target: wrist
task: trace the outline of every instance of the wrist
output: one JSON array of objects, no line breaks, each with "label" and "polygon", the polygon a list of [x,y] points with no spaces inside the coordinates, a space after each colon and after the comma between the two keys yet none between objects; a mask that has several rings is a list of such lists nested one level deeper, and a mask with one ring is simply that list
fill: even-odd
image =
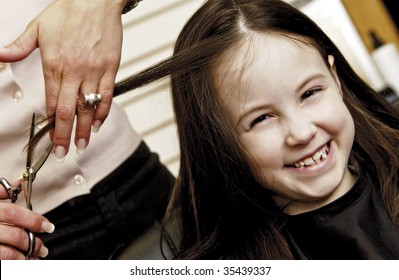
[{"label": "wrist", "polygon": [[122,12],[122,14],[124,14],[130,11],[136,7],[140,1],[143,1],[141,0],[127,0],[126,3],[126,4]]}]

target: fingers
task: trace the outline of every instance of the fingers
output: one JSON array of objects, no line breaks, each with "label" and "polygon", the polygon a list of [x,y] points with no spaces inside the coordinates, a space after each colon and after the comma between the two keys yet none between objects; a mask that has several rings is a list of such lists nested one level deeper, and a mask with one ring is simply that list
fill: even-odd
[{"label": "fingers", "polygon": [[54,85],[55,83],[50,82],[50,85],[46,86],[46,92],[48,88],[47,100],[48,104],[47,111],[48,115],[56,114],[56,126],[52,136],[55,148],[55,157],[57,161],[62,162],[65,156],[68,152],[71,139],[71,135],[76,112],[77,93],[80,87],[80,81],[76,81],[73,76],[66,76],[63,83],[59,89]]},{"label": "fingers", "polygon": [[[29,239],[27,230],[34,232],[46,232],[50,233],[54,231],[54,225],[49,222],[46,218],[38,214],[16,205],[12,204],[0,203],[0,259],[25,259],[25,253],[29,247]],[[35,248],[33,254],[32,253],[33,258],[45,257],[47,255],[48,251],[39,238],[35,237]]]},{"label": "fingers", "polygon": [[[19,260],[26,259],[25,255],[30,245],[27,231],[21,228],[15,226],[4,224],[0,224],[0,260]],[[43,243],[39,238],[35,237],[35,246],[34,250],[32,254],[32,258],[45,258],[48,254],[48,250]]]},{"label": "fingers", "polygon": [[[94,81],[82,84],[81,89],[80,96],[77,103],[77,120],[75,144],[76,144],[78,153],[83,153],[89,142],[91,131],[98,132],[108,115],[112,104],[113,93],[116,69],[115,72],[111,71],[103,75],[100,81],[96,83]],[[84,104],[84,94],[88,94],[90,93],[97,93],[101,95],[101,100],[99,104],[95,105]]]},{"label": "fingers", "polygon": [[5,62],[15,62],[23,59],[27,57],[32,51],[36,49],[38,45],[37,40],[37,25],[33,23],[28,25],[26,29],[17,39],[7,46],[3,48],[0,48],[0,61]]},{"label": "fingers", "polygon": [[93,132],[98,132],[101,126],[104,122],[108,115],[109,114],[112,102],[116,74],[117,70],[117,66],[119,62],[115,62],[112,68],[111,66],[109,71],[107,71],[103,76],[99,84],[99,92],[102,97],[101,102],[97,105],[94,116],[93,121]]},{"label": "fingers", "polygon": [[[48,115],[55,111],[56,115],[56,126],[52,136],[55,146],[55,157],[58,162],[62,162],[69,151],[69,145],[70,145],[74,119],[76,113],[76,131],[74,140],[78,153],[83,153],[89,143],[91,132],[97,132],[108,116],[111,107],[117,66],[113,65],[111,69],[105,73],[96,71],[96,69],[91,69],[89,76],[77,77],[78,73],[64,77],[58,95],[57,92],[57,82],[51,82],[46,84],[46,91],[50,94],[47,96],[48,106]],[[94,107],[84,103],[84,94],[97,93],[101,94],[101,102]],[[104,66],[98,69],[107,68]],[[81,83],[77,82],[83,79]]]},{"label": "fingers", "polygon": [[78,95],[79,97],[77,103],[77,118],[75,138],[75,144],[77,148],[77,152],[81,154],[84,153],[85,149],[89,143],[92,127],[94,120],[95,111],[97,110],[98,105],[85,104],[85,95],[92,93],[100,93],[102,98],[103,95],[99,89],[99,80],[102,78],[93,75],[84,81],[81,86],[80,91]]},{"label": "fingers", "polygon": [[39,214],[26,209],[14,204],[0,203],[0,223],[7,224],[11,224],[19,227],[24,228],[33,232],[46,232],[50,233],[54,231],[54,225],[51,223],[44,217]]}]

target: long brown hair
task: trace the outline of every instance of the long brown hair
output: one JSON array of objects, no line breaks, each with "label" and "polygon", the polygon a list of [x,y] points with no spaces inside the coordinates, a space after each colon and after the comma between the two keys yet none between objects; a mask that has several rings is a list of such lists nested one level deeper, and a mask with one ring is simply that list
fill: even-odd
[{"label": "long brown hair", "polygon": [[172,57],[117,84],[115,88],[115,96],[156,80],[170,75],[174,107],[178,129],[181,153],[179,173],[170,204],[170,211],[178,209],[182,236],[180,258],[197,259],[290,259],[292,255],[281,231],[284,222],[268,191],[258,185],[255,181],[248,166],[245,154],[217,99],[217,90],[213,82],[213,67],[224,52],[235,46],[252,32],[276,32],[291,38],[299,38],[318,49],[327,64],[327,55],[334,55],[336,68],[343,91],[344,101],[353,116],[356,132],[350,163],[358,171],[370,173],[388,211],[394,223],[398,224],[399,203],[398,178],[399,117],[384,99],[364,82],[352,69],[339,50],[320,28],[299,10],[280,0],[208,0],[188,21],[179,35]]}]

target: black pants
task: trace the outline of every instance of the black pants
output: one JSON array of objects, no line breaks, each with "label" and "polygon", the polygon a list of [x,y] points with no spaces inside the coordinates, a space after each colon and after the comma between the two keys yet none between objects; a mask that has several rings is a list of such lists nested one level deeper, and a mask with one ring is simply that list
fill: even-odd
[{"label": "black pants", "polygon": [[157,155],[150,152],[147,146],[142,142],[138,148],[125,162],[104,179],[94,186],[90,194],[77,197],[66,202],[45,215],[56,226],[55,233],[38,235],[49,250],[49,254],[46,259],[105,259],[116,258],[120,252],[140,235],[147,228],[164,215],[171,188],[175,179],[167,169],[160,163]]}]

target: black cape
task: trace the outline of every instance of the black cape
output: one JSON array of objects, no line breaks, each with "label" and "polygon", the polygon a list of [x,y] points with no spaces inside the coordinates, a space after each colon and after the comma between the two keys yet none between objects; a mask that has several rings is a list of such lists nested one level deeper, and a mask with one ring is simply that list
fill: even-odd
[{"label": "black cape", "polygon": [[291,250],[295,259],[345,260],[354,259],[399,259],[399,228],[392,223],[377,191],[373,188],[371,178],[366,174],[362,174],[350,191],[335,201],[316,210],[293,216],[289,216],[284,231]]}]

